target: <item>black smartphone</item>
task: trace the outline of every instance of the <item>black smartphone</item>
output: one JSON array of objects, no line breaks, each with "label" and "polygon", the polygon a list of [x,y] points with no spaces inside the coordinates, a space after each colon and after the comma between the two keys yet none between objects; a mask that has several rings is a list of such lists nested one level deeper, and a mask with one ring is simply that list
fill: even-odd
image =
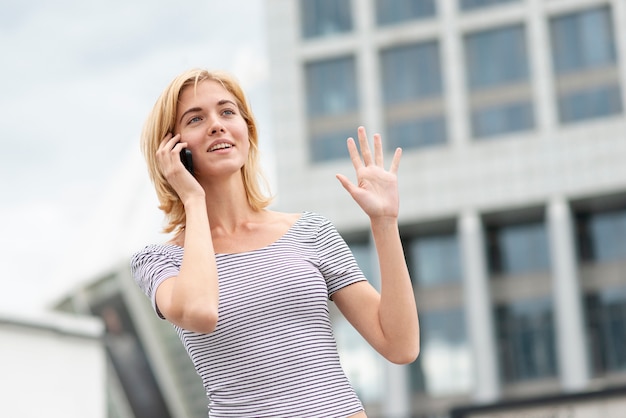
[{"label": "black smartphone", "polygon": [[181,161],[188,171],[193,175],[194,173],[193,171],[192,154],[190,150],[185,148],[180,153],[180,155]]}]

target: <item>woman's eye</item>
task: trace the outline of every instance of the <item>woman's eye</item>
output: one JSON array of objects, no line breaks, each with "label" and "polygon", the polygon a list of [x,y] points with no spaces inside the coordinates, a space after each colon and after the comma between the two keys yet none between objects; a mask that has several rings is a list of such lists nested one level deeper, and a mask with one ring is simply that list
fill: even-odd
[{"label": "woman's eye", "polygon": [[190,118],[188,122],[189,123],[191,123],[201,120],[201,117],[199,116],[195,116],[191,118]]},{"label": "woman's eye", "polygon": [[236,113],[233,110],[229,109],[225,109],[223,112],[223,114],[229,115],[233,115]]}]

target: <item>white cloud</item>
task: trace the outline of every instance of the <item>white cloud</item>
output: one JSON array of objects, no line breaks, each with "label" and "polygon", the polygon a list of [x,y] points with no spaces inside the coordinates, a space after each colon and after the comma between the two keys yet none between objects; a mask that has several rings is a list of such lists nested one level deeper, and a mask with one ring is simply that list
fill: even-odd
[{"label": "white cloud", "polygon": [[[157,97],[170,79],[182,70],[192,67],[229,70],[235,74],[257,102],[263,104],[258,119],[269,119],[263,112],[268,72],[264,49],[262,0],[233,0],[226,2],[187,0],[175,2],[168,0],[100,0],[96,1],[62,0],[52,3],[41,0],[0,3],[0,45],[4,58],[0,71],[0,146],[4,150],[0,155],[0,214],[9,224],[8,233],[0,246],[1,266],[6,273],[0,283],[7,290],[0,295],[0,305],[30,307],[45,299],[44,285],[64,282],[51,277],[56,271],[67,270],[76,259],[75,271],[64,278],[82,274],[88,268],[115,256],[114,247],[128,235],[115,233],[121,222],[141,223],[139,218],[125,219],[119,212],[128,209],[124,202],[107,206],[105,200],[125,199],[121,189],[103,193],[109,183],[123,184],[125,179],[112,180],[124,166],[127,156],[138,150],[138,137],[144,120]],[[93,251],[107,252],[96,261]],[[270,129],[263,125],[262,133]]]}]

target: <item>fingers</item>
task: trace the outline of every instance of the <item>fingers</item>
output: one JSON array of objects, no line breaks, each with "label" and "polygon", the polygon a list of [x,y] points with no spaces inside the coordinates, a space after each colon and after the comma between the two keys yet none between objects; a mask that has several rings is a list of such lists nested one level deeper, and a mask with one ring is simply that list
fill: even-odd
[{"label": "fingers", "polygon": [[175,147],[180,141],[181,137],[180,134],[172,135],[172,133],[168,133],[163,139],[160,144],[158,150],[160,151],[164,150],[168,151],[172,151]]},{"label": "fingers", "polygon": [[382,140],[380,134],[375,134],[374,137],[374,148],[375,164],[380,167],[384,167],[383,151],[382,144]]},{"label": "fingers", "polygon": [[390,169],[389,171],[394,174],[397,174],[401,157],[402,153],[402,149],[398,147],[395,151],[391,164]]},{"label": "fingers", "polygon": [[357,170],[363,166],[363,163],[360,156],[353,138],[348,138],[347,143],[347,145],[350,157],[351,160],[355,169],[356,170]]},{"label": "fingers", "polygon": [[[372,157],[365,129],[362,125],[358,129],[358,135],[360,154],[353,138],[348,138],[347,145],[350,157],[354,167],[357,170],[365,165],[366,166],[374,164],[379,167],[384,168],[384,155],[381,135],[377,133],[373,136],[374,142],[374,156]],[[389,171],[392,173],[397,174],[402,153],[402,148],[397,148],[394,153],[394,154]]]},{"label": "fingers", "polygon": [[373,163],[371,152],[369,146],[365,129],[362,125],[358,129],[358,134],[359,146],[363,160],[364,164],[367,166]]}]

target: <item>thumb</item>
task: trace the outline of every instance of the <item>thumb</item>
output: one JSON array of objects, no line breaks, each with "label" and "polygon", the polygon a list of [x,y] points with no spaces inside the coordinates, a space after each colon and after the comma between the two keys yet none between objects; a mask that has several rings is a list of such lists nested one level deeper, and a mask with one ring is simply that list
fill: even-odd
[{"label": "thumb", "polygon": [[341,174],[336,174],[336,177],[344,188],[345,189],[352,195],[354,191],[355,186],[354,185],[347,177]]}]

